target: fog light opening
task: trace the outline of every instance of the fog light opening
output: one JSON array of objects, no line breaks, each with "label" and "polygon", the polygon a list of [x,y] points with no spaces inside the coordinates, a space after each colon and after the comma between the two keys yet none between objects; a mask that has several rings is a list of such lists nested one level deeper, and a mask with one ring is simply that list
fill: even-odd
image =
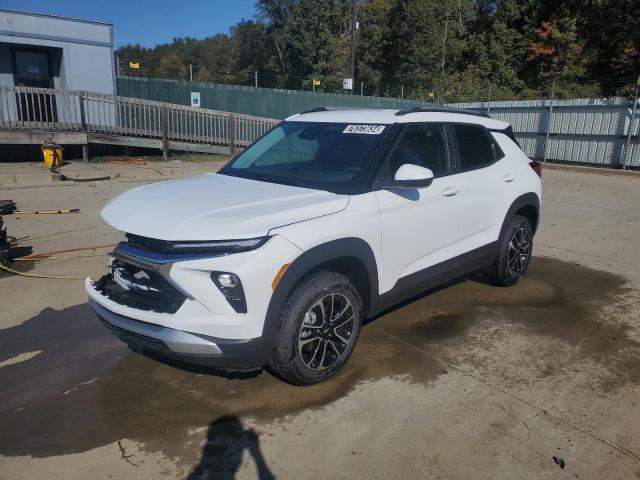
[{"label": "fog light opening", "polygon": [[232,273],[226,272],[211,272],[211,279],[218,288],[232,308],[238,313],[247,313],[247,308],[245,296],[241,282],[238,276]]}]

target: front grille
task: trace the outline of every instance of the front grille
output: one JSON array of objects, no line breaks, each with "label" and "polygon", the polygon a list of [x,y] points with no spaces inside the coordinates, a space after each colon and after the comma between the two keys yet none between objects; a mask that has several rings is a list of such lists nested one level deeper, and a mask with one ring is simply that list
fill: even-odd
[{"label": "front grille", "polygon": [[161,313],[176,313],[186,299],[185,295],[165,280],[163,276],[156,272],[126,263],[118,259],[114,259],[111,266],[111,272],[100,278],[95,284],[96,290],[116,303],[136,309]]},{"label": "front grille", "polygon": [[170,241],[155,239],[141,236],[129,233],[126,233],[127,243],[131,246],[139,248],[143,250],[157,253],[161,253],[170,247],[171,243]]}]

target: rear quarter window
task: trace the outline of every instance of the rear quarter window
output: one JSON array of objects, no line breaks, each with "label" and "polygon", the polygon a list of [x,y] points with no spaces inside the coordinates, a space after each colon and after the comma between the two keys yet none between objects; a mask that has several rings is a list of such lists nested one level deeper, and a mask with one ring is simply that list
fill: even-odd
[{"label": "rear quarter window", "polygon": [[484,128],[479,126],[471,125],[454,125],[453,128],[455,135],[458,154],[458,158],[460,165],[460,170],[465,171],[484,167],[489,165],[494,162],[495,158],[494,143]]}]

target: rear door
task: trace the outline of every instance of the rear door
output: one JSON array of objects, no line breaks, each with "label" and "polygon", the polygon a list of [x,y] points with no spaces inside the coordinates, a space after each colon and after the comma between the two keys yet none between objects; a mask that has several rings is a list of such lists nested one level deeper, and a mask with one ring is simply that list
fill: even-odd
[{"label": "rear door", "polygon": [[504,154],[487,129],[481,125],[467,124],[450,124],[449,129],[455,151],[454,173],[450,177],[451,192],[456,198],[455,215],[460,224],[457,238],[451,238],[450,251],[458,256],[489,244],[497,240],[503,217],[503,204],[508,201],[509,184],[512,180]]}]

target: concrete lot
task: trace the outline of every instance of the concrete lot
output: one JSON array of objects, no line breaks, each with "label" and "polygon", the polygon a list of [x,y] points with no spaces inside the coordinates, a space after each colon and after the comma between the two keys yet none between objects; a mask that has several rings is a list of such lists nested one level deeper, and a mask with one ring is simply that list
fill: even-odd
[{"label": "concrete lot", "polygon": [[[500,289],[471,279],[439,291],[378,318],[365,327],[353,357],[337,377],[324,384],[307,388],[291,387],[265,373],[253,378],[230,379],[179,370],[129,352],[99,324],[87,307],[81,281],[0,276],[0,478],[24,479],[175,478],[259,478],[379,478],[640,479],[640,177],[545,169],[542,225],[535,243],[535,256],[526,280],[511,289]],[[101,182],[3,190],[2,196],[16,200],[22,209],[82,208],[78,215],[5,217],[9,232],[38,251],[119,241],[120,235],[104,225],[97,213],[109,198],[149,178],[132,173],[130,177]],[[74,259],[13,264],[30,273],[98,277],[105,270],[104,250],[64,254]]]}]

